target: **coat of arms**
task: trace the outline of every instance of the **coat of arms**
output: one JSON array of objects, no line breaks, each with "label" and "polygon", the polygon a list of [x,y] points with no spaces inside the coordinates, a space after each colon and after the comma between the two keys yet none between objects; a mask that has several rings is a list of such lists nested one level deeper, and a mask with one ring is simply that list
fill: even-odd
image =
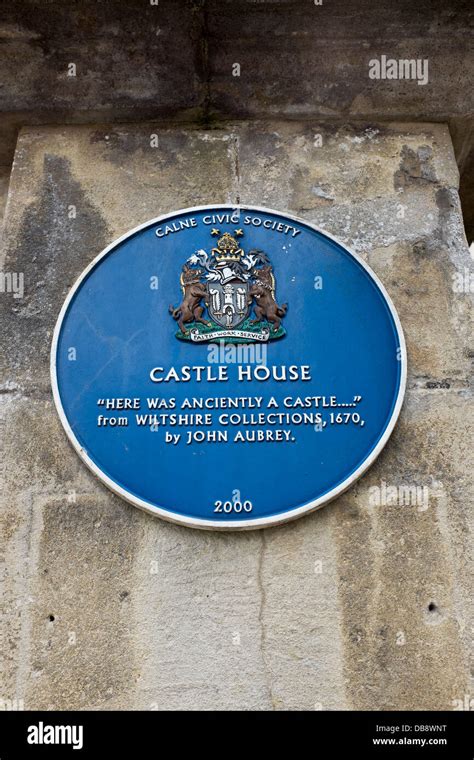
[{"label": "coat of arms", "polygon": [[[180,281],[183,296],[181,304],[176,307],[170,306],[169,311],[178,324],[180,330],[175,334],[179,339],[200,342],[222,339],[232,342],[262,342],[282,337],[286,333],[281,323],[287,311],[287,304],[277,305],[275,293],[276,287],[273,269],[267,254],[261,250],[253,249],[246,254],[236,239],[244,234],[239,228],[234,232],[235,238],[228,232],[224,232],[209,254],[201,248],[188,258],[182,269]],[[220,236],[220,231],[214,228],[210,234]]]}]

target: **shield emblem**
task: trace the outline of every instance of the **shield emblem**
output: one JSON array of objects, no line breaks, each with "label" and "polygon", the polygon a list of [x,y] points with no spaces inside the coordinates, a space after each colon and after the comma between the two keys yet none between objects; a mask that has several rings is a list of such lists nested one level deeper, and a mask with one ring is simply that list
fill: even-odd
[{"label": "shield emblem", "polygon": [[247,282],[236,279],[234,279],[224,284],[212,282],[207,284],[208,294],[207,305],[211,318],[219,325],[227,329],[231,329],[235,328],[245,320],[248,315],[250,310],[249,297],[249,287]]}]

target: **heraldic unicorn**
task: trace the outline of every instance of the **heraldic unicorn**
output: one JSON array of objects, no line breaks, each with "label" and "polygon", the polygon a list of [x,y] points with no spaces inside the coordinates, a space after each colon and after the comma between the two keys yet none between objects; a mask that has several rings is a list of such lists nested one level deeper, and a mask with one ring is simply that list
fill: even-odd
[{"label": "heraldic unicorn", "polygon": [[[246,254],[236,239],[244,233],[239,229],[234,232],[235,237],[225,231],[209,254],[202,248],[190,256],[183,266],[180,279],[182,294],[182,303],[176,307],[170,306],[169,311],[180,327],[175,337],[194,342],[204,342],[219,339],[225,339],[230,342],[262,342],[283,337],[285,332],[282,322],[288,308],[286,303],[281,306],[277,304],[275,293],[276,285],[272,266],[266,253],[253,248]],[[220,231],[214,228],[210,234],[220,236]],[[204,318],[207,309],[208,319]]]}]

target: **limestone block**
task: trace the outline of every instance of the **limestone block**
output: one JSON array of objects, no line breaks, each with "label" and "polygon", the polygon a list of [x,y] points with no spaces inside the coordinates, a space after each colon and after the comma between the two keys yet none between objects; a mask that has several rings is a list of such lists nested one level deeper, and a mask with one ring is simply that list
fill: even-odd
[{"label": "limestone block", "polygon": [[[1,293],[2,347],[0,423],[4,573],[5,697],[24,699],[26,708],[236,709],[446,709],[468,692],[469,587],[467,548],[472,481],[472,401],[469,372],[469,290],[455,291],[453,273],[470,266],[457,195],[457,172],[446,128],[439,125],[332,126],[302,123],[217,124],[215,129],[116,125],[26,129],[20,134],[9,191],[4,239],[5,271],[25,273],[24,299]],[[53,406],[49,385],[49,349],[53,327],[66,293],[82,270],[108,243],[131,228],[174,208],[223,202],[264,205],[303,216],[354,247],[381,276],[400,313],[408,341],[410,376],[406,402],[395,434],[373,468],[349,491],[317,512],[287,526],[242,534],[201,532],[165,523],[114,497],[82,464],[66,440]],[[397,218],[398,204],[405,206],[405,217]]]},{"label": "limestone block", "polygon": [[48,359],[53,328],[65,296],[86,265],[112,241],[132,228],[166,211],[215,201],[232,202],[235,160],[232,136],[227,133],[158,128],[152,124],[139,128],[33,128],[23,130],[19,139],[9,196],[14,198],[4,230],[4,271],[22,273],[24,280],[24,298],[18,299],[7,293],[0,303],[3,327],[9,348],[2,358],[5,363],[5,380],[25,388],[40,388],[44,393],[50,389]]}]

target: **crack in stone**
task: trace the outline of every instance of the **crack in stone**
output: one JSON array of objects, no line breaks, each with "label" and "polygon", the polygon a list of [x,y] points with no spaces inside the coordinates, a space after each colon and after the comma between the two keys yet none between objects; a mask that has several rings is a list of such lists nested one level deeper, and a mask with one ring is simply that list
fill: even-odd
[{"label": "crack in stone", "polygon": [[236,205],[239,205],[241,201],[240,190],[241,179],[240,174],[239,141],[239,137],[238,134],[232,134],[230,142],[230,156],[233,164],[233,168],[235,183],[235,201]]},{"label": "crack in stone", "polygon": [[260,605],[258,619],[260,630],[260,637],[262,658],[263,668],[268,696],[269,701],[272,709],[275,709],[275,703],[270,676],[272,672],[268,664],[265,652],[267,644],[266,631],[264,621],[264,612],[266,604],[266,593],[263,580],[263,567],[266,544],[265,535],[265,530],[260,530],[262,538],[258,561],[257,576],[257,583],[260,593]]},{"label": "crack in stone", "polygon": [[15,678],[16,690],[16,698],[26,699],[27,688],[31,670],[31,641],[33,621],[32,605],[34,601],[33,586],[36,579],[36,573],[39,561],[41,535],[43,528],[43,519],[41,507],[35,504],[35,494],[30,494],[28,498],[28,511],[25,534],[23,538],[26,550],[24,555],[28,558],[22,581],[22,589],[20,613],[20,627],[18,643],[18,665]]}]

